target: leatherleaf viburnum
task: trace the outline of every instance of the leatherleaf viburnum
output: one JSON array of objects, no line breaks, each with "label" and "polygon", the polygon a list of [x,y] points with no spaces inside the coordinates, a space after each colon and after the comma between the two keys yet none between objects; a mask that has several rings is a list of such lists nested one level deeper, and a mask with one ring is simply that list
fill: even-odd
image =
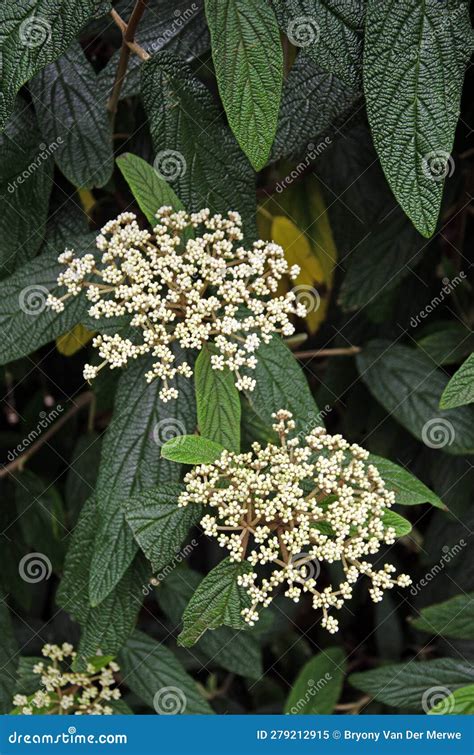
[{"label": "leatherleaf viburnum", "polygon": [[[394,504],[394,493],[387,489],[377,469],[367,461],[368,452],[356,444],[350,444],[340,435],[331,435],[319,426],[305,436],[303,445],[298,437],[289,437],[295,427],[291,412],[280,410],[274,417],[280,445],[253,443],[251,452],[242,454],[224,451],[214,463],[195,467],[185,478],[186,489],[179,497],[179,506],[197,505],[210,507],[213,511],[202,518],[201,525],[208,536],[217,538],[219,545],[227,549],[233,562],[249,561],[252,567],[270,565],[270,575],[260,578],[254,570],[238,578],[239,583],[249,594],[252,604],[242,611],[243,618],[252,626],[259,618],[258,608],[268,606],[276,589],[285,582],[285,595],[297,602],[304,593],[311,593],[314,608],[323,610],[322,626],[332,633],[338,631],[338,621],[330,613],[331,609],[340,609],[352,595],[353,585],[362,574],[371,580],[370,596],[375,603],[381,600],[385,589],[408,586],[412,580],[405,573],[393,579],[394,567],[386,562],[379,570],[367,559],[377,554],[384,543],[390,545],[395,541],[395,529],[384,524],[383,515]],[[340,563],[346,578],[336,586],[320,587],[320,566],[324,563]]]},{"label": "leatherleaf viburnum", "polygon": [[284,276],[295,279],[300,267],[288,265],[282,247],[272,242],[256,241],[248,250],[242,244],[241,218],[237,212],[212,216],[207,208],[189,215],[183,211],[173,212],[170,207],[161,207],[156,214],[157,223],[152,231],[141,230],[133,213],[125,212],[106,224],[97,238],[100,261],[91,253],[78,258],[68,249],[57,258],[68,268],[58,276],[58,285],[67,288],[63,296],[49,295],[46,305],[60,313],[68,297],[77,295],[85,288],[91,304],[88,315],[97,320],[128,315],[134,338],[117,333],[98,335],[92,341],[103,360],[99,366],[85,365],[84,378],[91,381],[106,363],[112,368],[125,366],[129,361],[146,354],[157,358],[146,375],[147,381],[161,378],[160,398],[164,401],[176,399],[179,391],[172,383],[177,373],[190,378],[194,372],[186,360],[178,362],[172,347],[176,341],[184,350],[199,350],[206,341],[213,341],[217,350],[210,359],[214,370],[230,369],[235,374],[235,385],[240,390],[253,390],[256,381],[244,371],[256,369],[257,361],[256,353],[262,341],[268,343],[275,332],[289,337],[294,331],[289,315],[306,316],[306,307],[297,301],[293,291],[277,296],[278,285]]}]

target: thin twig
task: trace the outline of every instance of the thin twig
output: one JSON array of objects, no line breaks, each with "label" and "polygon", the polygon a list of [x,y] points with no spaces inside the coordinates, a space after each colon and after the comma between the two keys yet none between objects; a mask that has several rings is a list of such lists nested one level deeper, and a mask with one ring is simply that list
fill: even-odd
[{"label": "thin twig", "polygon": [[122,32],[122,44],[118,66],[112,91],[107,107],[112,119],[116,113],[122,86],[126,74],[131,51],[135,52],[140,58],[144,60],[150,57],[146,51],[134,42],[135,33],[140,20],[147,6],[147,0],[137,0],[127,25],[115,10],[111,10],[111,16]]},{"label": "thin twig", "polygon": [[0,478],[5,477],[19,469],[20,471],[26,462],[73,416],[92,401],[94,395],[91,390],[81,394],[75,401],[74,405],[43,434],[23,453],[13,461],[3,467],[0,471]]},{"label": "thin twig", "polygon": [[294,356],[300,359],[313,358],[321,358],[335,356],[349,356],[357,354],[361,352],[361,348],[356,346],[353,346],[345,348],[331,348],[316,350],[294,352]]}]

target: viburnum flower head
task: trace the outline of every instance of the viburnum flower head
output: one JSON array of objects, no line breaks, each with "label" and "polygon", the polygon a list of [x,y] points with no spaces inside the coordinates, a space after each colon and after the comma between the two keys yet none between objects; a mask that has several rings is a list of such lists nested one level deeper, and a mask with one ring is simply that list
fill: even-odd
[{"label": "viburnum flower head", "polygon": [[278,296],[278,285],[284,276],[294,279],[299,273],[298,266],[289,266],[280,246],[271,242],[257,241],[247,250],[242,244],[242,222],[238,212],[212,216],[207,208],[189,215],[183,211],[175,212],[169,207],[161,207],[156,214],[157,223],[152,231],[141,230],[133,213],[126,212],[104,225],[96,241],[100,262],[93,253],[77,259],[69,249],[58,257],[68,268],[58,276],[58,284],[68,290],[63,296],[48,296],[47,305],[57,312],[63,311],[65,298],[78,295],[85,287],[91,306],[88,314],[97,321],[129,314],[136,339],[118,333],[98,335],[92,341],[104,361],[98,366],[85,365],[84,377],[90,381],[106,363],[112,368],[123,367],[131,360],[148,353],[157,359],[146,374],[148,382],[160,377],[162,384],[160,395],[163,402],[177,398],[178,392],[173,382],[177,375],[192,376],[192,367],[184,360],[179,363],[172,347],[175,342],[186,350],[198,350],[208,341],[215,343],[215,353],[211,356],[212,367],[218,371],[228,367],[234,374],[238,390],[253,390],[256,381],[245,372],[256,368],[256,352],[261,342],[268,343],[274,333],[290,336],[294,331],[289,315],[306,316],[306,307],[297,301],[293,291]]},{"label": "viburnum flower head", "polygon": [[[231,562],[249,562],[252,570],[237,578],[250,597],[250,606],[242,611],[243,618],[252,626],[259,618],[258,608],[268,606],[276,589],[285,582],[286,596],[297,602],[304,593],[311,593],[313,607],[323,611],[322,625],[331,633],[338,631],[338,621],[330,613],[331,609],[340,609],[352,595],[353,585],[362,574],[371,580],[370,596],[375,603],[381,601],[384,589],[411,584],[410,578],[403,574],[393,579],[394,566],[387,564],[377,570],[367,559],[376,555],[384,543],[393,544],[396,530],[384,524],[383,515],[394,504],[394,493],[387,489],[377,469],[367,461],[369,452],[355,444],[350,444],[340,435],[331,435],[319,426],[306,435],[301,445],[298,437],[290,437],[296,425],[290,412],[282,410],[274,415],[274,430],[279,434],[279,445],[253,443],[251,452],[242,454],[225,451],[214,464],[196,466],[185,478],[186,490],[180,495],[179,506],[206,505],[213,510],[200,521],[205,533],[229,551]],[[338,562],[346,576],[338,586],[320,587],[320,564]],[[255,567],[271,564],[269,575],[259,579]]]},{"label": "viburnum flower head", "polygon": [[38,682],[41,686],[33,695],[16,694],[12,700],[21,715],[41,714],[96,715],[112,715],[114,710],[109,703],[122,697],[120,691],[115,685],[114,673],[119,671],[119,665],[107,658],[98,656],[88,661],[84,671],[75,672],[70,669],[70,665],[78,655],[70,643],[59,645],[46,644],[41,650],[45,660],[35,664],[32,669],[33,674],[38,676]]}]

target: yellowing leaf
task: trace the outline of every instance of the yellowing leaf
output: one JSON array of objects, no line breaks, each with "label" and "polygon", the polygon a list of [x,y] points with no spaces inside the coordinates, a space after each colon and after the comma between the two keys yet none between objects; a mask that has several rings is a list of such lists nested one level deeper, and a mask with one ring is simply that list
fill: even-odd
[{"label": "yellowing leaf", "polygon": [[71,356],[82,348],[93,338],[94,334],[82,325],[78,323],[72,330],[56,339],[56,347],[60,353],[66,356]]},{"label": "yellowing leaf", "polygon": [[91,191],[86,189],[79,189],[78,192],[81,205],[85,213],[90,217],[90,212],[94,205],[96,201]]}]

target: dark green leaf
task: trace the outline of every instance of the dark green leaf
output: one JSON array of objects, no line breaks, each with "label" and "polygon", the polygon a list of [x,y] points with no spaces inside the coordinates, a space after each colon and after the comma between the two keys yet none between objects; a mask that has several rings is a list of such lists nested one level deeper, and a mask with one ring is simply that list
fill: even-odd
[{"label": "dark green leaf", "polygon": [[0,646],[0,714],[4,714],[9,713],[12,707],[12,700],[16,684],[16,670],[18,661],[17,656],[18,650],[16,641],[14,637],[13,630],[8,607],[5,601],[4,596],[0,596],[0,632],[2,639]]},{"label": "dark green leaf", "polygon": [[457,322],[448,323],[436,323],[437,329],[429,334],[424,336],[417,342],[417,346],[434,361],[437,365],[452,364],[456,363],[470,354],[474,349],[474,333],[463,325]]},{"label": "dark green leaf", "polygon": [[345,654],[343,650],[337,647],[332,647],[316,655],[308,661],[298,674],[285,704],[284,712],[288,714],[332,714],[341,694],[345,671]]},{"label": "dark green leaf", "polygon": [[368,0],[364,52],[364,85],[369,119],[375,144],[385,175],[399,203],[423,236],[431,236],[436,228],[442,198],[444,177],[452,174],[455,165],[451,154],[458,116],[465,68],[472,50],[472,37],[468,4],[409,1],[403,3]]},{"label": "dark green leaf", "polygon": [[219,444],[228,450],[240,453],[240,431],[241,409],[240,397],[235,385],[234,375],[227,368],[223,370],[214,370],[211,365],[211,358],[212,350],[210,346],[204,346],[196,361],[194,372],[198,423],[201,435]]},{"label": "dark green leaf", "polygon": [[168,441],[162,446],[161,451],[162,457],[171,461],[194,465],[197,464],[211,464],[217,460],[225,449],[220,444],[197,435],[182,435],[174,438]]},{"label": "dark green leaf", "polygon": [[182,204],[172,189],[162,177],[143,159],[130,153],[126,153],[117,158],[117,163],[141,209],[152,226],[156,225],[156,211],[163,206],[170,206],[177,210],[184,209]]},{"label": "dark green leaf", "polygon": [[64,555],[64,540],[68,533],[64,518],[63,503],[57,491],[50,485],[45,483],[30,471],[23,471],[19,477],[15,495],[18,515],[24,541],[29,547],[45,556],[51,563],[55,571],[61,570]]},{"label": "dark green leaf", "polygon": [[441,397],[440,404],[441,408],[449,409],[466,405],[474,402],[474,354],[471,354],[468,358],[453,376],[445,388]]},{"label": "dark green leaf", "polygon": [[84,504],[94,491],[98,473],[100,458],[101,440],[97,432],[89,432],[80,436],[75,445],[65,484],[65,500],[68,522],[69,526],[74,525],[81,509]]},{"label": "dark green leaf", "polygon": [[419,616],[412,621],[413,626],[420,630],[427,632],[431,634],[470,640],[474,640],[474,593],[458,595],[444,602],[422,608]]},{"label": "dark green leaf", "polygon": [[407,470],[388,460],[371,454],[368,461],[376,467],[383,479],[388,489],[394,492],[396,496],[396,503],[402,505],[415,505],[428,502],[436,507],[446,510],[446,507],[438,496],[429,488]]}]

